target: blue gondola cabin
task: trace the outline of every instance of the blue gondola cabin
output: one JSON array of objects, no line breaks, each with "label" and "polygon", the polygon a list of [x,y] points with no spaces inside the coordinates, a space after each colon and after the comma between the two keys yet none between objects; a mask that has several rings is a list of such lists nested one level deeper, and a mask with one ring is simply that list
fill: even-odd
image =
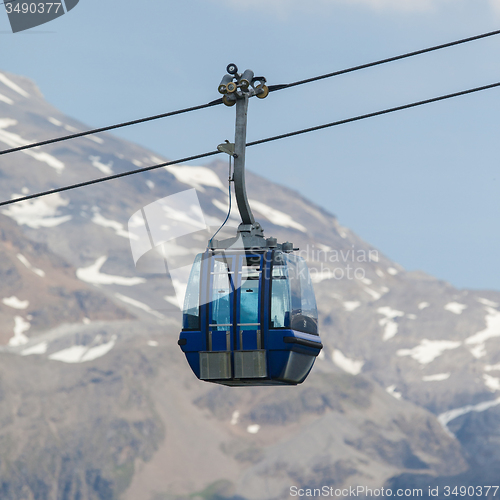
[{"label": "blue gondola cabin", "polygon": [[297,385],[305,380],[322,348],[318,332],[318,317],[315,297],[306,263],[301,257],[277,248],[269,249],[264,248],[253,250],[230,250],[210,249],[196,257],[188,282],[183,311],[183,328],[178,342],[196,376],[202,380],[230,386],[269,385]]}]

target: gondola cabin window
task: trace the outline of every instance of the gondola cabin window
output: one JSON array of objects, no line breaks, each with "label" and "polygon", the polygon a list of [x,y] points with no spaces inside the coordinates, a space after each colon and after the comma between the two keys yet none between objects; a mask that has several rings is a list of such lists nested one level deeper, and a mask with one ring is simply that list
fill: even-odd
[{"label": "gondola cabin window", "polygon": [[232,284],[233,274],[229,268],[228,263],[223,259],[217,259],[214,259],[214,267],[211,274],[212,288],[211,315],[211,319],[210,324],[217,330],[226,330],[232,323],[231,305],[233,282]]},{"label": "gondola cabin window", "polygon": [[183,330],[199,330],[200,326],[200,310],[199,306],[200,290],[200,277],[202,254],[198,254],[195,259],[194,263],[191,270],[185,297],[184,301],[183,316]]},{"label": "gondola cabin window", "polygon": [[259,293],[261,278],[260,262],[258,262],[254,265],[243,265],[241,271],[240,304],[240,324],[255,325],[260,323],[260,312],[259,301],[260,293]]},{"label": "gondola cabin window", "polygon": [[290,289],[286,265],[274,265],[272,272],[271,295],[271,328],[289,328],[290,309]]},{"label": "gondola cabin window", "polygon": [[318,335],[318,318],[317,307],[311,279],[306,263],[302,258],[292,254],[284,256],[288,264],[289,277],[291,293],[291,304],[292,308],[291,319],[291,329],[308,333]]}]

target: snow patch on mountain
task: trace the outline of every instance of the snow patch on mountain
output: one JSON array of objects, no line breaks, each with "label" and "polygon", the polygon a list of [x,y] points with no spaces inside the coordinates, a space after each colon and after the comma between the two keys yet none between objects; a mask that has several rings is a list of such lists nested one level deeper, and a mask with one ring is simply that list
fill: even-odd
[{"label": "snow patch on mountain", "polygon": [[439,373],[441,374],[437,374],[425,376],[422,377],[422,380],[426,382],[437,381],[441,381],[446,380],[450,377],[451,373]]},{"label": "snow patch on mountain", "polygon": [[238,410],[235,410],[232,415],[230,422],[231,425],[235,425],[237,424],[239,419],[240,413]]},{"label": "snow patch on mountain", "polygon": [[335,274],[332,270],[328,269],[324,270],[316,270],[310,269],[310,276],[312,283],[316,284],[322,282],[322,281],[335,278]]},{"label": "snow patch on mountain", "polygon": [[[81,363],[93,360],[101,357],[108,353],[115,346],[117,337],[114,335],[109,342],[94,346],[75,345],[52,354],[47,357],[51,360],[59,361],[67,363]],[[98,336],[94,341],[99,341],[101,336]]]},{"label": "snow patch on mountain", "polygon": [[22,254],[18,253],[16,256],[21,263],[27,268],[37,275],[41,277],[45,277],[45,273],[44,271],[33,266]]},{"label": "snow patch on mountain", "polygon": [[447,303],[444,307],[444,309],[448,311],[458,315],[462,313],[464,309],[468,308],[465,304],[461,304],[457,302],[449,302],[451,303]]},{"label": "snow patch on mountain", "polygon": [[207,167],[195,166],[176,166],[171,166],[165,167],[166,170],[174,175],[178,181],[189,185],[200,191],[205,192],[205,186],[218,188],[226,192],[226,188],[222,183],[216,173]]},{"label": "snow patch on mountain", "polygon": [[8,346],[20,346],[28,343],[28,339],[24,333],[30,329],[31,325],[30,323],[20,316],[15,316],[14,319],[15,323],[14,330],[14,336],[8,340]]},{"label": "snow patch on mountain", "polygon": [[500,390],[500,379],[486,374],[483,374],[483,379],[485,384],[490,390],[494,392]]},{"label": "snow patch on mountain", "polygon": [[353,360],[347,357],[339,350],[335,349],[332,353],[332,359],[335,364],[340,368],[348,373],[354,375],[358,375],[362,370],[363,364],[364,366],[364,361],[357,360]]},{"label": "snow patch on mountain", "polygon": [[74,127],[70,125],[65,124],[63,125],[66,130],[73,133],[77,133],[81,132],[80,130],[75,127]]},{"label": "snow patch on mountain", "polygon": [[446,431],[451,434],[447,426],[449,422],[461,416],[471,412],[482,412],[500,404],[500,398],[494,399],[496,400],[487,401],[474,405],[467,405],[467,406],[450,410],[438,415],[437,419]]},{"label": "snow patch on mountain", "polygon": [[343,302],[343,304],[344,308],[348,311],[353,311],[358,308],[361,304],[361,302],[357,301],[345,301],[347,302]]},{"label": "snow patch on mountain", "polygon": [[36,344],[27,348],[20,352],[21,356],[36,355],[34,354],[39,355],[47,353],[46,352],[48,347],[48,343],[46,342],[43,342]]},{"label": "snow patch on mountain", "polygon": [[0,72],[0,82],[4,84],[6,86],[13,90],[20,95],[26,98],[30,97],[30,94],[23,89],[11,80],[4,74]]},{"label": "snow patch on mountain", "polygon": [[0,95],[0,101],[4,102],[10,105],[13,105],[14,103],[15,102],[11,99],[1,94]]},{"label": "snow patch on mountain", "polygon": [[[47,120],[54,125],[61,127],[62,127],[66,130],[73,133],[77,133],[81,131],[72,126],[65,124],[59,120],[55,118],[51,117],[48,117]],[[104,140],[94,135],[89,135],[87,136],[82,136],[85,138],[99,144],[103,144]]]},{"label": "snow patch on mountain", "polygon": [[[34,142],[24,138],[17,134],[3,130],[17,124],[17,120],[6,118],[0,118],[0,141],[11,147],[18,147],[29,143]],[[37,160],[45,163],[59,172],[63,170],[65,166],[64,163],[48,153],[37,151],[38,147],[33,149],[21,151]]]},{"label": "snow patch on mountain", "polygon": [[396,390],[396,385],[391,385],[386,388],[386,392],[392,396],[397,399],[401,399],[402,398],[402,394]]},{"label": "snow patch on mountain", "polygon": [[255,200],[249,200],[250,206],[256,211],[266,218],[272,223],[278,226],[284,227],[288,227],[293,228],[305,233],[308,231],[304,226],[297,222],[289,215],[275,209],[274,209],[263,203]]},{"label": "snow patch on mountain", "polygon": [[113,174],[113,171],[111,167],[112,167],[114,162],[110,161],[106,164],[105,164],[100,161],[101,157],[99,156],[89,156],[89,160],[90,160],[92,165],[103,173],[107,175],[109,175]]},{"label": "snow patch on mountain", "polygon": [[160,313],[152,309],[151,307],[146,304],[119,293],[115,293],[115,297],[124,302],[147,312],[150,314],[162,319],[165,317]]},{"label": "snow patch on mountain", "polygon": [[177,307],[179,307],[179,301],[177,297],[178,296],[163,296],[164,300],[173,305]]},{"label": "snow patch on mountain", "polygon": [[127,277],[108,275],[100,272],[100,270],[108,258],[107,256],[101,256],[91,265],[87,267],[77,269],[76,274],[78,278],[82,281],[93,284],[113,285],[113,284],[125,286],[132,286],[143,283],[147,280],[137,277]]},{"label": "snow patch on mountain", "polygon": [[378,313],[383,315],[386,317],[379,320],[379,325],[384,327],[383,341],[386,341],[392,338],[397,334],[398,328],[398,324],[394,320],[395,318],[404,316],[404,312],[393,309],[391,307],[385,306],[377,309]]},{"label": "snow patch on mountain", "polygon": [[500,311],[497,310],[490,307],[485,307],[488,313],[485,318],[486,322],[486,328],[478,332],[465,340],[465,344],[471,346],[475,346],[470,349],[471,353],[477,358],[483,357],[486,353],[485,342],[491,338],[500,337]]},{"label": "snow patch on mountain", "polygon": [[22,300],[18,299],[15,295],[10,297],[4,298],[2,299],[2,303],[10,307],[17,309],[25,309],[29,306],[29,301],[27,300]]},{"label": "snow patch on mountain", "polygon": [[421,364],[428,364],[438,357],[442,355],[445,350],[450,350],[458,348],[463,343],[459,341],[437,340],[433,340],[423,339],[419,345],[411,349],[401,349],[396,352],[397,356],[409,356]]},{"label": "snow patch on mountain", "polygon": [[339,225],[337,229],[338,229],[338,234],[342,237],[340,238],[346,239],[348,235],[347,233],[348,229]]},{"label": "snow patch on mountain", "polygon": [[494,308],[495,308],[499,307],[499,304],[490,300],[483,298],[477,298],[477,301],[484,305]]},{"label": "snow patch on mountain", "polygon": [[[71,215],[58,216],[59,208],[69,205],[69,200],[64,200],[58,192],[42,199],[28,200],[11,205],[6,209],[2,210],[2,213],[15,220],[20,225],[25,225],[34,229],[38,229],[44,227],[55,227],[72,219]],[[17,197],[20,195],[13,195]]]},{"label": "snow patch on mountain", "polygon": [[136,239],[139,237],[135,234],[131,233],[130,234],[128,230],[124,229],[124,225],[116,221],[111,220],[107,219],[98,212],[94,212],[92,219],[92,222],[97,225],[107,228],[113,229],[117,235],[128,239]]},{"label": "snow patch on mountain", "polygon": [[369,294],[375,301],[379,299],[382,295],[382,294],[370,288],[366,287],[364,287],[365,292]]},{"label": "snow patch on mountain", "polygon": [[59,126],[63,126],[63,123],[57,119],[52,117],[48,117],[47,120],[54,125]]}]

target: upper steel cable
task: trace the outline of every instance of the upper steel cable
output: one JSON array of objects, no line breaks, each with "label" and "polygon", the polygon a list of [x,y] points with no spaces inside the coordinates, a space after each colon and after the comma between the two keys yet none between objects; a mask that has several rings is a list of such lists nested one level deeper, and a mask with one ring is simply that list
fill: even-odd
[{"label": "upper steel cable", "polygon": [[[445,95],[387,109],[329,123],[267,138],[247,143],[246,146],[253,146],[277,140],[348,123],[372,117],[402,110],[423,105],[456,97],[498,87],[500,87],[500,82],[491,84]],[[69,190],[118,178],[127,176],[176,164],[186,162],[219,154],[221,151],[217,150],[180,159],[117,174],[54,189],[6,201],[0,202],[0,206],[13,204],[47,195]]]},{"label": "upper steel cable", "polygon": [[273,85],[269,86],[269,92],[293,87],[332,77],[387,63],[407,58],[426,53],[461,44],[500,34],[500,30],[493,31],[455,41],[446,43],[415,51],[365,64],[333,72],[287,84]]},{"label": "upper steel cable", "polygon": [[469,94],[493,88],[500,86],[500,82],[496,83],[441,96],[420,101],[362,115],[333,122],[300,130],[271,137],[247,143],[246,146],[252,146],[274,141],[280,139],[294,136],[335,126],[389,113],[423,105],[451,98]]},{"label": "upper steel cable", "polygon": [[1,151],[0,150],[0,155],[20,151],[67,140],[94,134],[128,126],[145,122],[167,117],[185,113],[214,106],[222,103],[222,99],[218,99],[208,103],[161,114],[156,115],[121,123],[87,131],[81,132],[47,140],[29,144]]},{"label": "upper steel cable", "polygon": [[[292,87],[348,73],[391,62],[430,52],[500,34],[500,30],[493,31],[447,43],[438,45],[369,63],[298,81],[287,84],[272,85],[268,88],[270,92]],[[59,142],[128,126],[184,113],[222,104],[222,99],[218,99],[205,104],[196,106],[126,122],[87,131],[29,144],[1,151],[1,155]]]}]

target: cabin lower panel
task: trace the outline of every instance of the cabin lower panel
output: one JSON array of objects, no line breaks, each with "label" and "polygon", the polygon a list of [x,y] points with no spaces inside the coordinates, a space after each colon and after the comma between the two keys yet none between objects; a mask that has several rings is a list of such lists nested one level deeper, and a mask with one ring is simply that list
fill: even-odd
[{"label": "cabin lower panel", "polygon": [[[219,350],[206,351],[205,335],[200,332],[182,332],[180,344],[190,366],[197,377],[202,380],[232,386],[267,385],[294,385],[302,383],[312,369],[315,359],[322,347],[318,337],[288,330],[269,331],[268,349],[227,350],[227,332],[221,330],[220,337],[214,343]],[[307,341],[306,345],[290,341],[291,337]]]},{"label": "cabin lower panel", "polygon": [[234,351],[234,379],[263,378],[268,376],[266,350],[249,350],[247,351]]},{"label": "cabin lower panel", "polygon": [[286,383],[299,384],[303,382],[311,370],[315,360],[315,356],[308,355],[300,352],[290,351],[269,351],[270,365],[274,371],[270,373],[271,378],[282,381]]},{"label": "cabin lower panel", "polygon": [[199,352],[199,359],[200,373],[199,378],[203,380],[232,379],[231,362],[231,351],[213,351],[211,352]]}]

